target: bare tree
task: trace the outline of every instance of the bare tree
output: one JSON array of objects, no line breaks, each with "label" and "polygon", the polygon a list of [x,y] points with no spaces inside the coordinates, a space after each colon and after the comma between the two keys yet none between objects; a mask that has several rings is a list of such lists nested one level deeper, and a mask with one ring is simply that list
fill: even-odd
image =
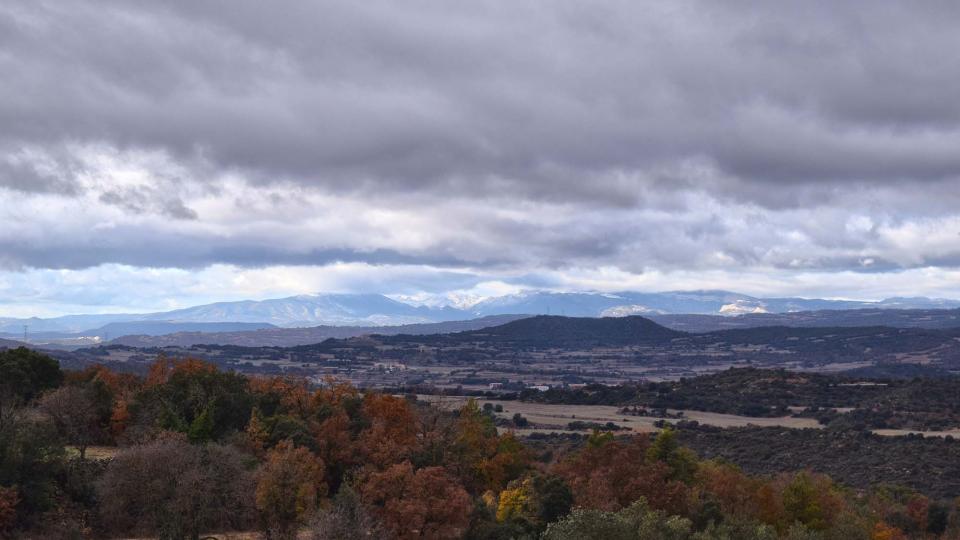
[{"label": "bare tree", "polygon": [[189,444],[182,436],[168,436],[148,444],[131,448],[120,453],[110,464],[97,486],[101,500],[101,517],[106,529],[117,534],[154,535],[164,540],[198,539],[201,532],[217,529],[243,529],[252,525],[253,509],[253,483],[251,474],[244,469],[242,456],[231,448],[216,445],[198,446]]},{"label": "bare tree", "polygon": [[355,490],[345,483],[334,499],[331,507],[318,513],[310,524],[309,528],[312,540],[352,540],[365,538],[376,539],[386,537],[386,532],[381,526],[378,520],[366,509]]},{"label": "bare tree", "polygon": [[85,458],[86,448],[102,437],[103,431],[100,420],[100,415],[96,404],[88,388],[80,386],[71,385],[61,387],[43,396],[40,401],[39,406],[40,410],[48,415],[53,422],[57,430],[66,440],[70,444],[76,446],[80,454],[81,459]]}]

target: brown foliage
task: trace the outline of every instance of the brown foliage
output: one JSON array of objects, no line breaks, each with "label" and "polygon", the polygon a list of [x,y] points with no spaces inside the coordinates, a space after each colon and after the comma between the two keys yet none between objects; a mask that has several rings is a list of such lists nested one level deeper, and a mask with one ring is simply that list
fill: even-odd
[{"label": "brown foliage", "polygon": [[310,391],[306,380],[302,378],[288,377],[252,377],[249,382],[249,386],[252,393],[262,395],[272,395],[276,397],[280,405],[278,412],[304,418],[310,417],[316,410],[314,398]]},{"label": "brown foliage", "polygon": [[213,373],[217,371],[217,367],[213,364],[196,358],[171,359],[161,354],[151,365],[144,383],[144,387],[151,387],[166,383],[176,374],[181,373],[185,374],[208,373]]},{"label": "brown foliage", "polygon": [[359,397],[359,391],[351,383],[328,377],[325,379],[323,387],[314,393],[312,400],[315,406],[319,407],[325,404],[332,407],[339,407],[346,399],[355,399]]},{"label": "brown foliage", "polygon": [[268,538],[293,538],[299,525],[303,524],[314,512],[321,497],[326,494],[326,486],[323,481],[323,463],[306,448],[295,447],[292,441],[287,440],[280,443],[267,453],[266,460],[257,473],[257,481],[255,497],[257,508],[260,512],[263,526]]},{"label": "brown foliage", "polygon": [[928,527],[928,518],[930,506],[930,502],[928,498],[918,494],[911,497],[906,506],[906,513],[913,523],[916,530],[921,531],[926,531]]},{"label": "brown foliage", "polygon": [[[292,539],[304,525],[316,539],[367,537],[455,539],[467,535],[471,517],[478,537],[499,527],[497,534],[525,521],[535,527],[562,516],[570,507],[571,492],[576,506],[615,513],[644,498],[651,509],[688,518],[699,527],[714,520],[728,526],[770,524],[783,536],[805,532],[830,538],[904,539],[906,535],[891,522],[911,534],[928,529],[931,501],[902,491],[895,496],[853,496],[837,487],[828,477],[811,473],[783,474],[770,478],[749,477],[734,466],[698,460],[667,436],[652,444],[646,436],[623,438],[595,432],[580,451],[568,455],[569,447],[552,443],[537,448],[562,456],[556,466],[532,465],[531,452],[512,432],[499,436],[491,418],[471,400],[456,414],[377,392],[360,393],[351,385],[331,380],[320,390],[311,391],[305,380],[273,376],[226,387],[219,396],[227,399],[240,388],[253,409],[245,426],[246,410],[230,426],[243,431],[232,440],[240,447],[250,447],[255,455],[239,457],[236,450],[217,445],[193,446],[181,436],[162,432],[158,440],[122,452],[109,464],[98,485],[103,533],[181,538],[213,530],[252,526],[258,514],[268,539]],[[81,388],[93,386],[100,409],[100,422],[106,430],[108,412],[112,431],[119,435],[129,423],[128,403],[139,419],[126,438],[143,422],[158,431],[164,424],[144,412],[140,398],[165,390],[163,386],[138,395],[146,387],[99,366],[68,377],[71,384],[45,397],[41,408],[60,418],[60,433],[71,433],[65,419],[86,418]],[[181,383],[180,374],[211,374],[217,368],[200,360],[159,359],[152,367],[145,386]],[[0,534],[26,522],[16,513],[29,503],[28,484],[19,480],[19,488],[0,488]],[[62,523],[90,523],[84,514],[59,501],[48,522],[63,513]],[[541,487],[534,469],[559,476],[551,489]],[[244,459],[262,461],[255,475],[245,472]],[[323,500],[329,488],[338,493],[333,503]],[[955,509],[948,530],[958,529]]]},{"label": "brown foliage", "polygon": [[344,411],[338,410],[319,425],[316,435],[318,454],[328,466],[328,482],[338,482],[340,474],[346,469],[354,466],[360,463],[355,443],[351,438],[350,427],[350,419]]},{"label": "brown foliage", "polygon": [[20,501],[18,490],[14,487],[6,487],[0,486],[0,534],[12,529],[16,522],[17,514],[17,506]]},{"label": "brown foliage", "polygon": [[158,535],[166,537],[195,537],[201,532],[216,529],[242,528],[248,526],[252,507],[252,479],[243,467],[241,457],[229,448],[213,445],[202,447],[189,444],[180,434],[169,434],[153,442],[124,450],[111,461],[98,485],[102,523],[108,531],[119,534]]},{"label": "brown foliage", "polygon": [[126,399],[117,399],[114,404],[110,419],[110,430],[112,435],[116,440],[124,434],[130,423],[131,419],[131,415]]},{"label": "brown foliage", "polygon": [[683,482],[669,480],[670,468],[662,462],[649,463],[646,459],[649,442],[647,436],[635,436],[629,442],[614,441],[598,446],[590,446],[558,465],[555,472],[566,480],[572,491],[577,505],[607,511],[616,511],[626,507],[643,496],[652,508],[674,514],[684,514],[688,492]]},{"label": "brown foliage", "polygon": [[447,539],[460,538],[466,530],[470,505],[470,497],[454,478],[441,467],[428,467],[415,471],[410,461],[391,466],[383,472],[370,472],[364,476],[360,488],[362,501],[374,506],[386,529],[399,539]]},{"label": "brown foliage", "polygon": [[741,470],[732,465],[706,462],[701,465],[697,472],[698,480],[704,491],[710,493],[717,501],[725,514],[736,515],[756,507],[755,503],[760,493],[760,486],[758,482],[744,474]]},{"label": "brown foliage", "polygon": [[530,451],[510,432],[498,437],[495,453],[484,461],[481,466],[483,477],[486,481],[486,487],[491,490],[502,489],[512,480],[519,478],[529,466],[531,459]]},{"label": "brown foliage", "polygon": [[68,443],[76,446],[82,459],[84,458],[87,446],[96,442],[103,434],[100,424],[100,419],[96,404],[87,388],[77,385],[67,385],[59,388],[43,396],[40,401],[39,407],[53,422],[58,432],[65,438]]},{"label": "brown foliage", "polygon": [[371,425],[361,433],[357,445],[365,462],[381,468],[403,461],[408,458],[417,442],[417,418],[407,401],[390,395],[373,393],[364,396],[362,412]]},{"label": "brown foliage", "polygon": [[117,373],[102,365],[95,365],[87,368],[79,372],[68,372],[64,380],[68,384],[99,382],[103,383],[114,397],[129,397],[142,386],[141,380],[136,375],[125,373]]},{"label": "brown foliage", "polygon": [[907,537],[900,530],[881,521],[876,523],[872,535],[872,540],[907,540]]}]

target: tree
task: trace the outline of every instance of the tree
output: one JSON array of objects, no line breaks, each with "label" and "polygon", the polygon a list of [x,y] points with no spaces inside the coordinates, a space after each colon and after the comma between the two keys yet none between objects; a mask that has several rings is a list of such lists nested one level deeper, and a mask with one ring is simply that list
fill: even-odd
[{"label": "tree", "polygon": [[337,490],[343,478],[349,469],[359,463],[359,453],[356,449],[356,443],[351,438],[350,426],[352,421],[344,410],[339,410],[324,420],[316,430],[315,439],[318,450],[318,454],[326,466],[326,480],[329,487]]},{"label": "tree", "polygon": [[568,514],[573,504],[573,494],[561,477],[552,476],[539,476],[535,478],[534,485],[538,509],[538,518],[541,523],[550,523]]},{"label": "tree", "polygon": [[[769,525],[750,520],[734,517],[728,517],[720,523],[712,523],[704,530],[692,537],[696,540],[777,540],[778,536],[775,528]],[[850,538],[837,536],[846,540],[852,540],[857,537]]]},{"label": "tree", "polygon": [[13,491],[5,491],[6,506],[16,509],[16,522],[22,525],[29,524],[30,520],[53,506],[57,489],[57,478],[62,471],[64,460],[64,451],[52,422],[45,418],[39,418],[22,408],[0,409],[0,487],[15,489],[17,504],[11,505]]},{"label": "tree", "polygon": [[100,418],[104,439],[116,440],[125,432],[131,418],[128,406],[130,401],[135,394],[142,389],[142,379],[132,374],[116,373],[101,365],[95,365],[78,372],[69,372],[65,374],[65,384],[80,386],[87,390],[97,407],[97,413]]},{"label": "tree", "polygon": [[910,519],[913,530],[920,534],[927,533],[929,522],[930,501],[927,497],[918,494],[911,497],[906,504],[906,512]]},{"label": "tree", "polygon": [[685,540],[690,537],[692,526],[691,521],[681,516],[671,515],[659,510],[652,510],[647,504],[645,499],[640,499],[618,513],[627,521],[636,532],[636,540]]},{"label": "tree", "polygon": [[266,425],[261,410],[256,405],[252,410],[250,419],[245,430],[249,444],[258,456],[262,456],[268,441],[269,435],[269,431]]},{"label": "tree", "polygon": [[493,453],[482,462],[481,468],[487,488],[495,490],[507,485],[511,481],[520,477],[528,468],[531,459],[529,450],[511,433],[507,433],[498,437]]},{"label": "tree", "polygon": [[562,520],[550,523],[541,538],[545,540],[636,540],[636,532],[624,518],[616,513],[582,508],[575,510]]},{"label": "tree", "polygon": [[453,439],[446,456],[445,464],[457,474],[468,491],[476,495],[487,490],[499,491],[510,481],[520,476],[528,466],[530,459],[529,453],[513,434],[498,435],[497,430],[490,416],[483,413],[472,398],[459,411],[454,428]]},{"label": "tree", "polygon": [[669,466],[659,461],[647,462],[649,440],[644,436],[635,436],[629,441],[611,441],[599,446],[589,445],[579,452],[567,458],[555,467],[554,472],[563,478],[570,487],[577,505],[584,507],[612,511],[624,508],[644,497],[653,508],[675,514],[681,514],[686,510],[688,489],[682,482],[671,480]]},{"label": "tree", "polygon": [[388,467],[384,472],[368,471],[363,477],[360,486],[361,496],[364,502],[374,507],[384,526],[392,535],[402,540],[413,539],[450,539],[462,537],[468,524],[470,498],[466,491],[442,467],[428,467],[414,471],[412,464],[408,461]]},{"label": "tree", "polygon": [[81,458],[84,459],[87,447],[101,439],[104,435],[101,412],[91,393],[91,388],[74,385],[68,385],[57,389],[43,396],[40,401],[40,409],[49,416],[58,431],[68,443],[76,446]]},{"label": "tree", "polygon": [[292,441],[286,440],[281,442],[267,453],[266,461],[257,472],[256,499],[256,506],[260,513],[262,526],[267,538],[284,540],[295,537],[297,528],[312,516],[321,497],[326,494],[326,486],[323,481],[323,463],[306,448],[295,446]]},{"label": "tree", "polygon": [[726,515],[761,519],[758,503],[760,482],[749,477],[733,464],[710,462],[699,463],[697,474],[698,483],[719,504],[721,511]]},{"label": "tree", "polygon": [[905,540],[906,538],[902,531],[881,521],[876,523],[873,531],[872,538],[874,540]]},{"label": "tree", "polygon": [[254,399],[249,390],[247,378],[241,374],[222,372],[214,365],[195,359],[173,360],[161,358],[152,367],[143,391],[139,393],[130,408],[140,431],[149,432],[157,429],[189,433],[195,441],[220,440],[227,435],[244,429],[250,417]]},{"label": "tree", "polygon": [[534,486],[532,480],[528,478],[521,482],[515,482],[509,487],[500,493],[496,515],[497,521],[501,522],[513,519],[528,519],[532,517],[536,510]]},{"label": "tree", "polygon": [[408,459],[416,445],[417,418],[409,404],[406,400],[385,394],[369,393],[364,397],[362,411],[370,426],[363,430],[358,439],[358,448],[367,463],[371,463],[382,468]]},{"label": "tree", "polygon": [[234,450],[217,445],[199,446],[189,444],[182,435],[169,435],[148,444],[125,449],[111,461],[97,486],[102,521],[107,530],[116,534],[139,535],[155,535],[163,540],[198,539],[201,532],[221,528],[241,529],[250,526],[253,504],[250,496],[253,486],[252,476],[244,469],[242,457]]},{"label": "tree", "polygon": [[0,486],[0,537],[11,530],[17,522],[17,510],[16,508],[20,501],[19,493],[16,487],[4,487]]},{"label": "tree", "polygon": [[363,505],[359,495],[350,485],[344,485],[333,500],[331,507],[319,512],[309,525],[312,540],[353,540],[363,538],[377,539],[384,537],[385,532],[379,522]]},{"label": "tree", "polygon": [[797,522],[814,531],[822,531],[830,526],[834,518],[842,509],[843,503],[835,492],[832,482],[827,477],[801,472],[792,477],[783,488],[781,497],[787,525]]},{"label": "tree", "polygon": [[211,411],[213,405],[209,403],[202,409],[200,414],[193,419],[187,432],[190,442],[195,443],[204,443],[212,440],[215,426],[214,425],[213,415]]},{"label": "tree", "polygon": [[692,523],[686,518],[651,509],[643,498],[616,513],[582,509],[574,510],[568,517],[549,525],[543,535],[543,540],[591,539],[656,540],[687,540],[692,538]]},{"label": "tree", "polygon": [[57,361],[44,354],[22,347],[14,349],[0,351],[0,407],[27,402],[38,396],[44,391],[58,387],[63,381],[64,377]]},{"label": "tree", "polygon": [[668,427],[664,427],[656,437],[647,452],[648,459],[662,462],[669,466],[671,471],[670,476],[671,480],[678,480],[688,484],[692,483],[697,470],[698,463],[695,455],[689,449],[681,447],[676,439],[676,432]]}]

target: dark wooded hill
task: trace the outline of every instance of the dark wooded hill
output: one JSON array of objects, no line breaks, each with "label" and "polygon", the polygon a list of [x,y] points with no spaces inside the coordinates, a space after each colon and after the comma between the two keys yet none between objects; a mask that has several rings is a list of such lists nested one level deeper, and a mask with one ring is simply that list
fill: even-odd
[{"label": "dark wooded hill", "polygon": [[757,313],[729,316],[694,314],[672,314],[650,315],[651,320],[673,329],[691,332],[709,332],[728,329],[738,329],[771,326],[806,327],[856,327],[883,326],[899,328],[924,328],[939,329],[960,327],[960,309],[873,309],[828,310],[808,311],[785,313]]},{"label": "dark wooded hill", "polygon": [[416,341],[430,341],[434,343],[481,342],[504,345],[515,344],[528,346],[557,347],[573,346],[578,347],[610,345],[661,344],[688,334],[669,329],[646,318],[637,316],[608,318],[569,317],[541,315],[518,320],[501,325],[473,331],[434,336],[412,336],[400,335],[391,337],[387,341],[400,342],[412,339]]},{"label": "dark wooded hill", "polygon": [[17,341],[10,340],[6,339],[0,339],[0,349],[14,349],[25,345],[24,343]]},{"label": "dark wooded hill", "polygon": [[[371,336],[356,344],[368,349],[372,342],[396,346],[421,344],[439,347],[457,347],[476,346],[495,348],[517,346],[541,348],[589,349],[602,346],[637,347],[647,348],[658,354],[709,355],[765,358],[772,355],[782,357],[792,355],[797,360],[818,358],[820,363],[876,359],[897,354],[918,355],[952,364],[960,362],[960,329],[932,329],[876,327],[796,328],[779,326],[728,330],[697,334],[672,330],[641,316],[610,318],[576,318],[556,316],[537,316],[481,330],[440,335],[414,336]],[[351,348],[351,340],[339,340],[324,345]]]}]

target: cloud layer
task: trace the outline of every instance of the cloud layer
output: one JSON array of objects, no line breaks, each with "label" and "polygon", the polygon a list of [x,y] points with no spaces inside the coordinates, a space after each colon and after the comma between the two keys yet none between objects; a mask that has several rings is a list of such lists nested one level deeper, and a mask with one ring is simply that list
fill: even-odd
[{"label": "cloud layer", "polygon": [[[674,276],[655,282],[667,289],[698,281],[689,276],[727,276],[724,287],[744,289],[736,276],[749,276],[799,295],[797,276],[819,276],[835,290],[808,283],[810,293],[862,297],[882,290],[904,295],[929,290],[960,297],[947,278],[960,266],[960,60],[960,8],[949,2],[739,2],[614,2],[598,5],[569,2],[303,2],[299,3],[98,1],[78,3],[14,0],[0,7],[0,220],[0,284],[45,283],[51,273],[110,276],[117,268],[166,270],[171,288],[179,271],[238,276],[266,269],[261,278],[280,283],[286,267],[328,277],[351,265],[376,269],[383,279],[350,285],[406,294],[440,288],[468,289],[484,282],[570,288],[595,287],[593,276],[612,273],[641,286],[649,276]],[[212,280],[191,294],[168,293],[183,299],[214,297]],[[11,293],[10,304],[37,305],[37,298]],[[162,284],[155,295],[133,304],[159,308]],[[74,301],[51,290],[46,301],[72,306]],[[266,284],[259,292],[298,290]],[[936,285],[915,283],[924,274]],[[467,276],[448,282],[439,276]]]}]

